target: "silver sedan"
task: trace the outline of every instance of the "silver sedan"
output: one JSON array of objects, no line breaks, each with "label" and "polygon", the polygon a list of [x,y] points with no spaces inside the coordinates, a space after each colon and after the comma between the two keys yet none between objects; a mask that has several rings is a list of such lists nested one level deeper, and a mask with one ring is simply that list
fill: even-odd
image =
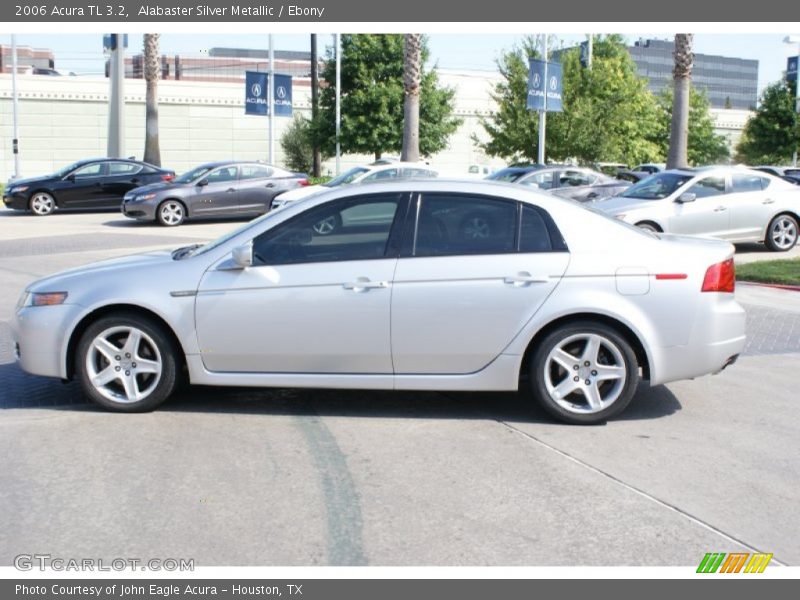
[{"label": "silver sedan", "polygon": [[[182,377],[197,385],[471,391],[517,390],[520,385],[554,417],[572,423],[597,423],[620,413],[631,400],[641,377],[653,385],[717,372],[733,362],[744,346],[745,313],[734,298],[733,246],[720,241],[652,235],[564,199],[507,184],[429,180],[355,186],[320,194],[264,216],[211,243],[105,261],[36,281],[22,293],[12,325],[21,367],[32,374],[78,380],[90,399],[119,412],[150,410],[168,398]],[[319,224],[334,219],[337,229],[321,233]]]},{"label": "silver sedan", "polygon": [[652,175],[615,197],[595,204],[597,208],[619,219],[652,231],[717,237],[733,242],[763,242],[771,251],[788,251],[797,244],[800,227],[800,190],[795,186],[774,176],[751,169],[723,167],[665,171]]}]

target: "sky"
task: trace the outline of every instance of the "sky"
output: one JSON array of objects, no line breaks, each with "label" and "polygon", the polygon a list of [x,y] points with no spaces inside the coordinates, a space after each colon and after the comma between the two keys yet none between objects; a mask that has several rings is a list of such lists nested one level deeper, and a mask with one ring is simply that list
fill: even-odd
[{"label": "sky", "polygon": [[[730,34],[708,33],[695,35],[695,52],[759,60],[759,92],[769,84],[781,78],[786,65],[786,56],[799,53],[797,45],[786,44],[782,40],[792,32],[762,34]],[[474,34],[428,33],[432,62],[445,69],[469,69],[494,71],[496,59],[520,41],[523,36],[515,34]],[[72,71],[79,75],[103,74],[102,34],[32,34],[22,33],[17,35],[17,44],[52,49],[55,55],[57,69],[67,72]],[[176,33],[161,35],[161,52],[168,55],[179,54],[199,55],[213,47],[268,48],[267,35],[236,35],[224,34]],[[274,49],[308,51],[309,35],[274,35]],[[571,46],[583,40],[585,35],[556,35],[560,44]],[[141,34],[130,34],[129,39],[129,53],[141,52]],[[332,44],[332,34],[319,34],[318,41],[320,54],[324,55],[325,47]],[[630,43],[640,38],[667,38],[666,34],[643,34],[625,36]],[[0,43],[10,44],[10,34],[0,35]]]}]

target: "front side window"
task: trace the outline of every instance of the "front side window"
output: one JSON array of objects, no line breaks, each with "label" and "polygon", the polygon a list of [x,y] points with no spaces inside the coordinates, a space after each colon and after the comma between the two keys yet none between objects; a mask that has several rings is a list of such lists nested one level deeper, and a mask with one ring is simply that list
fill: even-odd
[{"label": "front side window", "polygon": [[546,171],[544,172],[534,173],[534,174],[520,181],[520,184],[536,188],[547,190],[554,188],[554,181],[555,171]]},{"label": "front side window", "polygon": [[388,179],[394,179],[398,178],[400,170],[396,168],[386,169],[378,171],[367,176],[361,181],[365,182],[376,181]]},{"label": "front side window", "polygon": [[516,239],[515,234],[517,207],[516,202],[490,198],[476,197],[459,194],[430,194],[423,197],[420,206],[413,252],[413,256],[435,256],[473,254],[493,254],[514,252]]},{"label": "front side window", "polygon": [[100,176],[103,171],[103,163],[91,163],[93,164],[86,165],[76,170],[72,174],[76,179],[80,179]]},{"label": "front side window", "polygon": [[571,170],[561,172],[559,179],[560,183],[560,187],[573,187],[591,185],[597,178],[584,172]]},{"label": "front side window", "polygon": [[253,242],[254,263],[258,265],[277,265],[322,262],[376,259],[384,257],[393,223],[401,200],[401,194],[383,194],[336,201],[315,207],[256,237]]},{"label": "front side window", "polygon": [[686,190],[687,192],[695,194],[697,199],[722,195],[725,194],[725,178],[722,176],[711,176],[700,180]]},{"label": "front side window", "polygon": [[209,183],[220,183],[234,181],[237,179],[237,166],[230,166],[217,169],[208,174],[206,178]]}]

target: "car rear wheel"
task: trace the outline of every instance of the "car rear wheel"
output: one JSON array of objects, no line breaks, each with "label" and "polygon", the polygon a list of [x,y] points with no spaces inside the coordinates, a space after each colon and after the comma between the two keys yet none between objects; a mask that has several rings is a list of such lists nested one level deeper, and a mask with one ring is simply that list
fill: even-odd
[{"label": "car rear wheel", "polygon": [[767,233],[765,243],[769,250],[779,252],[787,251],[793,248],[797,244],[799,227],[797,221],[793,216],[786,214],[781,214],[772,219],[767,229]]},{"label": "car rear wheel", "polygon": [[184,205],[180,202],[175,200],[168,200],[161,203],[157,210],[157,220],[161,225],[170,227],[180,225],[185,220],[186,212]]},{"label": "car rear wheel", "polygon": [[77,347],[75,367],[76,376],[86,395],[95,402],[109,409],[122,412],[137,412],[151,410],[166,400],[175,389],[177,382],[177,368],[176,349],[160,327],[148,319],[135,314],[121,314],[102,318],[90,325],[81,337]]},{"label": "car rear wheel", "polygon": [[55,209],[55,202],[54,198],[51,194],[44,192],[36,192],[31,198],[29,204],[31,211],[38,216],[45,216],[51,214]]},{"label": "car rear wheel", "polygon": [[562,421],[578,424],[593,424],[602,422],[622,411],[630,402],[635,392],[639,379],[637,359],[629,342],[614,329],[604,324],[587,321],[561,326],[546,336],[534,352],[531,363],[531,384],[534,397],[548,413]]}]

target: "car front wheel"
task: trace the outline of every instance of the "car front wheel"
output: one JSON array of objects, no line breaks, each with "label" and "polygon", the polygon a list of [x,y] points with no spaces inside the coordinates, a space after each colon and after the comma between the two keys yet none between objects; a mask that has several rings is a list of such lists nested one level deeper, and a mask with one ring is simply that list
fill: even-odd
[{"label": "car front wheel", "polygon": [[186,212],[184,205],[181,202],[173,200],[167,200],[160,204],[157,210],[157,219],[160,225],[171,227],[180,225],[185,220]]},{"label": "car front wheel", "polygon": [[592,322],[579,322],[562,326],[547,335],[538,345],[531,362],[531,384],[534,397],[548,413],[565,422],[579,424],[593,424],[602,422],[622,411],[630,402],[635,392],[639,379],[637,359],[629,342],[614,329],[604,324]]},{"label": "car front wheel", "polygon": [[797,221],[793,216],[786,214],[781,214],[772,219],[768,226],[765,243],[769,250],[779,252],[787,251],[793,248],[797,244],[799,227]]},{"label": "car front wheel", "polygon": [[170,340],[160,327],[148,319],[136,314],[121,314],[117,316],[103,317],[89,326],[81,337],[77,347],[75,367],[76,376],[86,395],[95,402],[109,409],[122,412],[137,412],[151,410],[168,398],[175,389],[177,380],[177,367],[176,350]]},{"label": "car front wheel", "polygon": [[51,194],[44,192],[36,192],[31,198],[29,204],[31,211],[38,216],[45,216],[51,214],[55,209],[55,199]]}]

